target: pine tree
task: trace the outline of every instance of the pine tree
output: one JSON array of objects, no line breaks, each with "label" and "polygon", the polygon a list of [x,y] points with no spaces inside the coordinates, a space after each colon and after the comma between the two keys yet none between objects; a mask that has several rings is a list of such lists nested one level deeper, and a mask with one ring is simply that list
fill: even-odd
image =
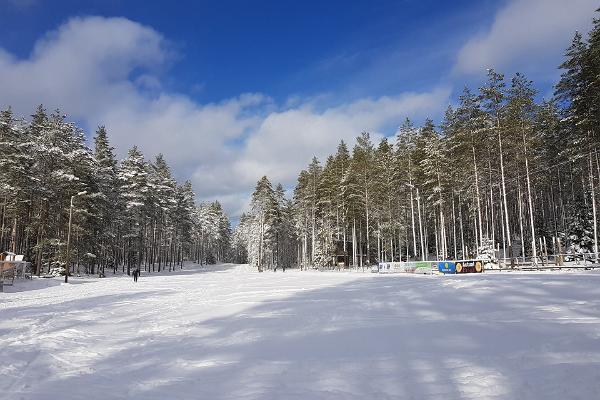
[{"label": "pine tree", "polygon": [[[532,255],[534,262],[537,262],[536,228],[534,220],[534,204],[532,184],[530,176],[530,167],[531,163],[536,161],[536,157],[532,150],[538,146],[538,140],[537,133],[534,129],[535,125],[535,114],[537,110],[534,99],[536,92],[532,87],[532,82],[527,80],[522,74],[516,74],[511,83],[511,86],[508,92],[507,111],[507,117],[509,121],[509,127],[514,131],[514,136],[521,138],[518,154],[524,163],[526,184],[527,198]],[[520,223],[522,228],[523,215],[520,213]],[[519,201],[519,210],[521,206],[521,195],[516,201]],[[523,241],[523,232],[521,232],[521,238]],[[526,248],[523,243],[523,250]],[[519,182],[519,192],[521,192]]]},{"label": "pine tree", "polygon": [[424,156],[421,158],[420,165],[423,171],[425,188],[428,194],[427,200],[433,206],[438,208],[438,228],[435,233],[436,237],[437,249],[436,254],[443,259],[446,259],[448,255],[447,246],[447,241],[444,204],[445,205],[443,193],[447,184],[446,177],[443,173],[444,164],[447,157],[445,146],[443,141],[436,130],[432,120],[428,119],[425,123],[420,136],[424,144]]},{"label": "pine tree", "polygon": [[[177,187],[175,194],[175,202],[171,219],[173,223],[174,236],[172,248],[173,258],[178,265],[183,266],[183,257],[184,251],[189,252],[192,242],[192,234],[194,222],[193,219],[193,212],[195,208],[195,196],[192,187],[191,182],[187,181],[182,185]],[[174,269],[172,262],[169,267]],[[219,221],[216,221],[218,226]]]},{"label": "pine tree", "polygon": [[277,204],[272,186],[267,177],[263,176],[258,182],[251,201],[251,214],[252,219],[248,249],[250,263],[258,268],[259,273],[273,265],[273,253],[275,241],[276,230],[275,221],[276,223]]},{"label": "pine tree", "polygon": [[[422,237],[420,229],[417,237],[415,210],[415,161],[413,158],[415,143],[418,131],[413,125],[411,121],[407,118],[400,128],[397,134],[396,152],[397,168],[396,174],[399,177],[398,186],[406,190],[409,194],[406,198],[409,203],[411,227],[411,231],[413,255],[416,258],[419,254],[424,257],[424,251]],[[406,237],[407,259],[409,252],[409,234],[407,233]],[[421,243],[420,252],[417,249],[417,242]]]},{"label": "pine tree", "polygon": [[342,140],[337,147],[337,151],[334,157],[334,179],[334,205],[336,212],[336,238],[338,243],[342,241],[341,249],[345,258],[344,262],[347,263],[348,253],[348,241],[347,237],[349,228],[349,203],[347,198],[348,190],[347,180],[350,168],[350,154],[346,143]]},{"label": "pine tree", "polygon": [[[461,198],[472,199],[474,194],[474,204],[477,214],[477,231],[475,236],[481,241],[486,237],[494,238],[494,230],[486,226],[486,230],[484,234],[483,223],[484,216],[482,211],[484,199],[482,194],[481,183],[482,160],[487,142],[485,133],[486,117],[480,108],[479,99],[466,87],[460,97],[460,104],[451,123],[447,124],[445,131],[449,142],[448,146],[452,155],[452,162],[454,177],[459,194],[463,194]],[[464,239],[461,245],[461,254],[465,251]],[[460,210],[463,204],[458,204]],[[465,164],[471,168],[464,168]],[[463,185],[468,181],[468,186]]]},{"label": "pine tree", "polygon": [[95,146],[94,157],[96,165],[92,192],[97,194],[94,201],[91,205],[94,216],[92,229],[98,241],[95,245],[102,276],[104,275],[105,267],[110,265],[115,269],[118,262],[119,246],[117,239],[117,234],[119,227],[119,222],[123,208],[118,190],[119,186],[117,174],[117,161],[113,149],[109,144],[107,131],[104,126],[99,126],[94,139]]},{"label": "pine tree", "polygon": [[127,250],[126,254],[127,266],[127,274],[130,274],[130,270],[132,266],[140,267],[142,262],[144,234],[145,210],[148,204],[148,195],[149,191],[148,180],[148,167],[143,155],[135,145],[133,148],[129,150],[127,158],[121,162],[118,176],[121,184],[120,190],[125,202],[126,233],[124,237],[127,243]]},{"label": "pine tree", "polygon": [[307,268],[310,263],[308,254],[309,254],[308,238],[309,236],[311,210],[310,199],[308,195],[309,191],[309,175],[307,171],[304,170],[300,172],[296,186],[294,190],[293,200],[294,212],[294,222],[296,234],[301,242],[299,245],[299,254],[298,256],[300,268],[303,269]]},{"label": "pine tree", "polygon": [[513,257],[510,218],[507,196],[505,166],[504,160],[505,156],[505,149],[503,146],[503,137],[506,133],[503,125],[503,121],[505,109],[505,87],[504,76],[491,69],[488,72],[488,83],[480,89],[482,101],[484,106],[487,111],[489,120],[488,126],[493,135],[497,137],[499,162],[501,181],[501,188],[504,220],[505,240],[508,246],[509,255],[512,264]]},{"label": "pine tree", "polygon": [[308,186],[304,194],[306,196],[306,200],[310,207],[310,234],[311,238],[310,259],[310,264],[314,265],[315,252],[317,237],[317,214],[319,198],[318,196],[319,184],[321,179],[322,169],[319,160],[314,156],[307,169],[308,179]]},{"label": "pine tree", "polygon": [[378,254],[377,259],[379,262],[384,261],[388,258],[393,261],[395,252],[394,243],[396,229],[400,227],[395,219],[397,202],[397,188],[396,161],[393,146],[389,144],[388,140],[384,137],[379,144],[375,152],[375,177],[374,200],[377,217]]},{"label": "pine tree", "polygon": [[[364,221],[364,232],[366,255],[366,264],[370,265],[372,259],[371,254],[371,243],[370,239],[372,227],[371,224],[371,218],[373,195],[373,168],[374,150],[369,133],[364,132],[357,138],[357,142],[353,150],[351,168],[351,172],[356,178],[355,187],[349,198],[359,204],[360,213],[356,218],[360,218],[360,222]],[[361,250],[360,265],[363,266],[362,250]],[[362,240],[359,239],[359,250],[362,249]],[[362,228],[360,231],[362,237]]]}]

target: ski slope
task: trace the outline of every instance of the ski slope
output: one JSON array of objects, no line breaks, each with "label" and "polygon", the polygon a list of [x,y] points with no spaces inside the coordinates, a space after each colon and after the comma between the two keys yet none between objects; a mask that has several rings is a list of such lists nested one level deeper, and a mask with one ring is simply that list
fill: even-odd
[{"label": "ski slope", "polygon": [[0,399],[355,399],[596,399],[600,392],[600,273],[493,273],[451,276],[380,275],[352,272],[253,272],[245,266],[221,265],[207,268],[192,266],[172,274],[143,275],[136,285],[128,276],[99,279],[74,278],[66,286],[57,279],[22,282],[0,294]]}]

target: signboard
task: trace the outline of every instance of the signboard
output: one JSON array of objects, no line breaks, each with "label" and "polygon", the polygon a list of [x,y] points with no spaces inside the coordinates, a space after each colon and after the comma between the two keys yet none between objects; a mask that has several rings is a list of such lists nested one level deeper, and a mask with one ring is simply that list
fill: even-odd
[{"label": "signboard", "polygon": [[483,273],[483,260],[461,260],[456,262],[456,273]]},{"label": "signboard", "polygon": [[430,274],[434,273],[437,269],[437,266],[435,262],[423,261],[419,261],[421,262],[415,262],[415,269],[413,272],[417,274]]},{"label": "signboard", "polygon": [[428,274],[432,274],[434,269],[436,268],[435,263],[429,262],[381,262],[377,267],[375,271],[375,267],[371,272],[388,273],[407,273]]},{"label": "signboard", "polygon": [[438,262],[438,271],[444,274],[455,274],[457,271],[455,262],[451,261],[442,261]]},{"label": "signboard", "polygon": [[411,263],[401,262],[386,262],[382,263],[379,263],[379,273],[400,273],[413,272],[414,268]]},{"label": "signboard", "polygon": [[475,273],[479,273],[483,272],[483,260],[458,260],[456,261],[442,261],[438,262],[438,268],[439,272],[446,274]]}]

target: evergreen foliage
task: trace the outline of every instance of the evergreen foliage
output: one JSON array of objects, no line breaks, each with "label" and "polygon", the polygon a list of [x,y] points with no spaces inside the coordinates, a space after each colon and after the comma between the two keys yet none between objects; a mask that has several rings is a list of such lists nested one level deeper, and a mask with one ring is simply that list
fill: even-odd
[{"label": "evergreen foliage", "polygon": [[[351,152],[343,141],[334,155],[327,157],[324,166],[316,158],[299,174],[288,223],[296,228],[288,238],[298,246],[293,262],[300,267],[334,268],[341,262],[358,267],[384,261],[482,257],[488,260],[503,259],[507,264],[528,257],[540,263],[547,253],[556,252],[588,253],[597,258],[598,218],[596,207],[600,170],[598,150],[600,135],[600,19],[594,19],[594,26],[587,39],[577,32],[565,56],[565,61],[560,67],[563,71],[554,99],[537,101],[537,92],[532,82],[518,72],[509,80],[496,70],[488,70],[488,80],[476,93],[465,87],[456,108],[449,107],[439,127],[429,118],[418,128],[407,118],[398,129],[394,144],[386,137],[375,145],[367,131],[359,135]],[[238,232],[252,236],[251,220],[260,221],[257,207],[244,220],[245,227]]]},{"label": "evergreen foliage", "polygon": [[134,268],[143,268],[148,271],[173,270],[185,260],[204,262],[225,261],[229,256],[230,224],[219,203],[203,204],[197,208],[191,183],[177,184],[164,157],[159,154],[151,164],[136,146],[130,149],[126,158],[119,163],[109,142],[107,130],[104,126],[99,127],[93,139],[94,149],[87,148],[82,131],[58,111],[50,114],[40,105],[29,122],[15,118],[10,108],[0,113],[0,251],[10,251],[25,255],[25,259],[33,262],[37,274],[47,273],[65,264],[69,209],[72,195],[74,201],[69,271],[105,274],[107,268],[115,272],[119,268],[128,273]]}]

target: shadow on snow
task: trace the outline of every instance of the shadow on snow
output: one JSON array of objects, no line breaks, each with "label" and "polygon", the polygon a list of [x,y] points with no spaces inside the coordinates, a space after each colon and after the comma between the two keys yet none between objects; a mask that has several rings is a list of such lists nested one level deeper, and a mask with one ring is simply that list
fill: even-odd
[{"label": "shadow on snow", "polygon": [[[79,374],[57,377],[42,384],[37,393],[60,393],[65,398],[76,398],[101,389],[103,398],[152,399],[282,399],[407,399],[562,398],[576,395],[572,388],[593,385],[599,390],[600,336],[594,336],[586,325],[561,319],[560,307],[598,297],[599,291],[591,288],[565,294],[565,286],[571,278],[513,276],[520,284],[513,288],[499,275],[482,278],[386,276],[358,280],[336,286],[298,293],[289,297],[265,302],[235,314],[182,325],[168,335],[141,331],[134,337],[122,337],[115,330],[114,339],[127,348],[117,352],[107,351]],[[141,301],[152,297],[152,291],[136,295],[88,299],[109,311],[112,301]],[[570,311],[571,318],[597,317],[597,308],[588,314]],[[64,311],[82,306],[74,302],[64,305]],[[135,325],[143,315],[121,323]],[[582,348],[587,350],[588,360],[577,356]],[[600,276],[592,276],[596,288],[600,286]],[[23,312],[41,313],[41,308]],[[552,303],[552,299],[561,299],[561,304]]]}]

